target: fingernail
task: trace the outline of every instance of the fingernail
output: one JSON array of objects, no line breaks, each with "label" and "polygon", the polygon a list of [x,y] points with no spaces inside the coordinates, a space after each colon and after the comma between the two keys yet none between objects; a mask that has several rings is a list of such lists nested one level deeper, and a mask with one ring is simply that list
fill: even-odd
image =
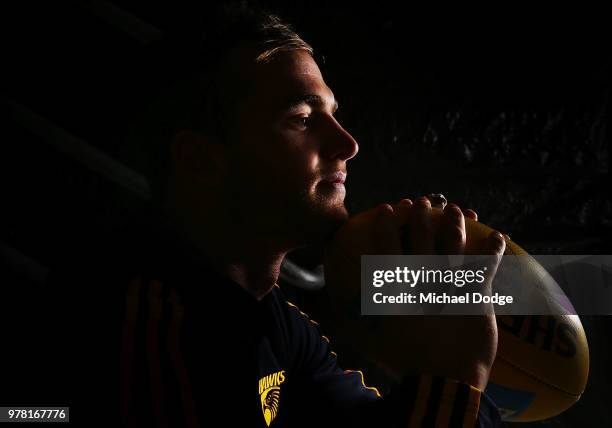
[{"label": "fingernail", "polygon": [[413,202],[409,199],[402,199],[400,202],[401,205],[405,205],[412,206],[413,204]]},{"label": "fingernail", "polygon": [[467,213],[474,219],[472,220],[478,221],[478,216],[476,212],[474,210],[470,209],[466,209],[466,213]]},{"label": "fingernail", "polygon": [[437,193],[433,193],[428,195],[427,196],[427,197],[431,203],[432,207],[443,209],[447,206],[447,200],[444,196],[443,194]]},{"label": "fingernail", "polygon": [[428,198],[426,197],[421,197],[416,201],[417,205],[428,207],[431,205],[431,204]]},{"label": "fingernail", "polygon": [[385,204],[387,203],[383,204],[379,207],[380,213],[381,214],[390,214],[394,213],[394,211],[393,207],[389,204]]}]

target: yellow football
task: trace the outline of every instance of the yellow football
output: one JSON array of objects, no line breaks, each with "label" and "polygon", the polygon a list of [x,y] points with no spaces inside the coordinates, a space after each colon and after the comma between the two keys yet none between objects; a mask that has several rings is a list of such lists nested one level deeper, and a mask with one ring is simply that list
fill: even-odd
[{"label": "yellow football", "polygon": [[[486,391],[500,409],[504,420],[517,421],[532,421],[546,419],[563,412],[578,400],[585,389],[589,367],[589,353],[586,335],[577,315],[556,315],[552,316],[497,316],[499,336],[497,354]],[[419,334],[419,326],[424,320],[424,316],[381,316],[371,323],[367,317],[340,316],[335,318],[333,329],[336,334],[353,344],[369,360],[392,371],[418,372],[423,362],[417,349],[428,339]],[[362,254],[372,254],[372,225],[374,210],[361,214],[336,234],[326,253],[325,264],[325,277],[329,292],[340,310],[359,307],[360,295],[360,260]],[[525,272],[541,281],[555,281],[548,275],[542,275],[542,266],[516,243],[506,238],[506,254],[523,255],[520,259]],[[477,254],[492,229],[484,224],[466,218],[466,253]],[[435,218],[440,218],[441,210],[434,209]]]}]

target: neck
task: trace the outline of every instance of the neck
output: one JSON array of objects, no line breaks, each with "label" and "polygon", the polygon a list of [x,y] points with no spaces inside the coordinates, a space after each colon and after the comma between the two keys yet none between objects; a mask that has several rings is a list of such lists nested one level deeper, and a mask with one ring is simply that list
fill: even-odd
[{"label": "neck", "polygon": [[277,282],[281,264],[285,256],[292,248],[288,245],[281,245],[279,239],[259,236],[247,227],[233,224],[227,215],[217,208],[202,210],[174,210],[172,215],[165,214],[166,220],[174,230],[186,240],[192,243],[200,253],[206,257],[217,271],[233,280],[258,300],[262,299],[266,294],[270,292]]},{"label": "neck", "polygon": [[240,285],[258,300],[262,299],[268,292],[270,292],[277,282],[280,271],[281,264],[286,254],[279,254],[258,252],[252,254],[251,257],[245,256],[239,256],[228,262],[223,264],[224,273]]}]

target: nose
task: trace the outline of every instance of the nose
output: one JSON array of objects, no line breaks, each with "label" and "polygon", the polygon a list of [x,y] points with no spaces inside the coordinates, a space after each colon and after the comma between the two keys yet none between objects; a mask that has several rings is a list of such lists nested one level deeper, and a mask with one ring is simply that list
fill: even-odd
[{"label": "nose", "polygon": [[331,120],[329,126],[329,134],[325,140],[324,148],[325,156],[334,160],[339,160],[346,161],[354,157],[358,153],[359,147],[356,141],[349,132],[345,130],[335,118],[331,116]]}]

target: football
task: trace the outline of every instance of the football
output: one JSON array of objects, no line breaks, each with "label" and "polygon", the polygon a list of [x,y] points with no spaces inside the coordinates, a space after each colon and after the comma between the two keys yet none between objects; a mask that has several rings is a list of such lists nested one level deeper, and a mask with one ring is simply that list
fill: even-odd
[{"label": "football", "polygon": [[[586,386],[589,368],[589,351],[586,336],[579,317],[569,313],[565,315],[543,316],[497,316],[499,337],[497,353],[486,391],[500,410],[505,421],[535,421],[549,418],[563,412],[579,399]],[[341,228],[328,248],[325,259],[325,278],[329,292],[337,306],[353,312],[353,316],[338,316],[333,327],[335,334],[350,342],[365,358],[399,376],[398,367],[406,373],[418,371],[423,362],[417,350],[426,339],[419,334],[419,326],[424,320],[424,316],[355,316],[356,308],[360,308],[360,255],[371,252],[373,211],[362,213],[348,226]],[[521,255],[521,267],[532,277],[541,281],[543,287],[558,287],[550,275],[543,275],[543,267],[522,248],[506,236],[506,255]],[[476,254],[493,229],[481,223],[466,218],[466,253]],[[440,218],[441,210],[434,209],[435,218]]]}]

